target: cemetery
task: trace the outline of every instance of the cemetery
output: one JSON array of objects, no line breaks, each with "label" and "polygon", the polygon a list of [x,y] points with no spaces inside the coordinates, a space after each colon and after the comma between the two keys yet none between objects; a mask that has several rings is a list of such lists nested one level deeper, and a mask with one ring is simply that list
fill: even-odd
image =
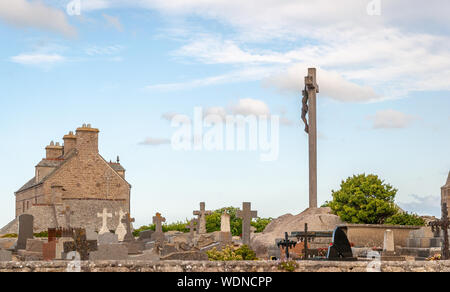
[{"label": "cemetery", "polygon": [[[128,211],[106,204],[90,217],[83,218],[82,222],[72,219],[80,217],[77,211],[57,203],[61,218],[54,226],[43,229],[40,222],[38,227],[34,215],[23,211],[15,220],[17,232],[12,234],[12,225],[3,228],[0,240],[0,271],[71,271],[98,272],[103,271],[148,272],[237,272],[330,271],[383,271],[387,272],[450,271],[448,202],[450,197],[450,172],[446,183],[442,188],[442,215],[441,219],[419,216],[402,211],[394,202],[396,190],[375,175],[356,175],[342,182],[341,190],[332,192],[332,200],[319,207],[317,200],[317,150],[316,95],[319,91],[315,68],[309,68],[305,81],[302,116],[309,142],[309,208],[297,215],[286,214],[277,218],[260,218],[250,202],[243,202],[239,208],[226,208],[219,210],[208,210],[206,202],[200,202],[198,210],[192,210],[193,218],[169,230],[170,225],[164,216],[164,210],[152,216],[152,225],[137,229],[132,226],[135,220]],[[98,132],[89,126],[80,129],[90,135]],[[220,217],[220,225],[209,225],[210,219]],[[349,185],[358,187],[358,197],[350,190]],[[378,208],[369,208],[376,199]],[[90,159],[88,154],[82,159]],[[117,180],[124,179],[118,175]]]}]

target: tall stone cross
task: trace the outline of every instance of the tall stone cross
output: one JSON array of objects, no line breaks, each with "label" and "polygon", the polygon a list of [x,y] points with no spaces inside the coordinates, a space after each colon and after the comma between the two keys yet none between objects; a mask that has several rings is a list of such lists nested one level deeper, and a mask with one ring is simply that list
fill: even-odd
[{"label": "tall stone cross", "polygon": [[447,204],[445,201],[442,205],[442,216],[441,220],[434,221],[429,223],[429,226],[431,226],[433,232],[439,232],[439,234],[441,230],[443,230],[444,242],[442,249],[442,260],[446,260],[450,259],[449,242],[449,235],[448,230],[450,227],[450,221],[448,217],[448,211]]},{"label": "tall stone cross", "polygon": [[65,210],[61,212],[61,216],[62,214],[65,218],[66,226],[66,228],[70,228],[71,227],[71,223],[69,222],[71,222],[70,218],[71,220],[71,215],[75,214],[73,213],[75,212],[71,211],[69,206],[67,206]]},{"label": "tall stone cross", "polygon": [[124,242],[128,242],[136,240],[135,239],[132,233],[131,223],[136,221],[135,220],[135,219],[130,217],[130,213],[126,213],[124,217],[121,221],[121,222],[125,224],[127,232],[123,240]]},{"label": "tall stone cross", "polygon": [[205,209],[205,202],[201,202],[200,205],[200,210],[192,212],[194,213],[192,214],[198,216],[199,225],[198,228],[198,233],[200,234],[204,234],[207,232],[206,227],[206,215],[208,215],[212,214],[212,212],[208,210],[207,212]]},{"label": "tall stone cross", "polygon": [[250,244],[251,222],[252,218],[257,218],[257,211],[252,211],[251,208],[251,203],[249,202],[244,202],[243,205],[242,210],[238,210],[237,213],[237,217],[242,219],[242,236],[243,244],[247,245],[251,245]]},{"label": "tall stone cross", "polygon": [[162,223],[166,221],[166,218],[162,217],[160,213],[156,213],[156,214],[153,218],[153,224],[155,224],[155,233],[161,233],[163,232],[162,227]]},{"label": "tall stone cross", "polygon": [[[309,139],[309,208],[317,208],[317,137],[317,123],[316,94],[319,93],[319,88],[316,77],[316,68],[308,68],[308,76],[305,77],[305,88],[303,91],[303,98],[302,102],[303,106],[302,111],[302,119],[305,124],[305,132],[308,133]],[[306,120],[306,114],[308,114],[309,121]]]},{"label": "tall stone cross", "polygon": [[104,208],[102,213],[97,213],[97,217],[101,217],[102,219],[102,226],[99,232],[99,234],[103,234],[108,233],[110,232],[107,225],[107,220],[108,218],[112,218],[112,213],[107,213],[107,209],[105,208]]}]

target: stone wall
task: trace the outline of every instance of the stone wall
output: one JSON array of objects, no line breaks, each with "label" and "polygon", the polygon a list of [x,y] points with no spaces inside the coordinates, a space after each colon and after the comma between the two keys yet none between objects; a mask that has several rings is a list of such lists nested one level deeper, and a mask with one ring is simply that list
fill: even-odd
[{"label": "stone wall", "polygon": [[[100,261],[98,262],[82,262],[81,267],[82,271],[87,272],[280,272],[277,262],[228,262],[174,261],[149,262],[137,261]],[[300,261],[295,272],[366,272],[368,262],[336,262],[314,261]],[[437,262],[382,262],[381,267],[382,272],[450,272],[450,261],[439,261]],[[57,262],[0,262],[0,272],[65,272],[69,262],[65,261]]]}]

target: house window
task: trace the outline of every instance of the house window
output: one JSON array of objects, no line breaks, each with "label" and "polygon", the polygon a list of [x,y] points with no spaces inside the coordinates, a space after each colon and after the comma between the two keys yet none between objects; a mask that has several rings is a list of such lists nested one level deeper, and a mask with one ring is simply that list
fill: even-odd
[{"label": "house window", "polygon": [[29,206],[29,201],[27,201],[27,211],[30,207]]},{"label": "house window", "polygon": [[22,211],[24,214],[25,210],[25,201],[23,201],[23,206],[22,207],[23,211]]}]

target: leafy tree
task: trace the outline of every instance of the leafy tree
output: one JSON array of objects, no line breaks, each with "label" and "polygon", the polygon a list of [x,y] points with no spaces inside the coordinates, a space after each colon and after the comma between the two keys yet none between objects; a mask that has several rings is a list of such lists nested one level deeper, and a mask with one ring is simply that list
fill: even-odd
[{"label": "leafy tree", "polygon": [[391,185],[387,184],[376,175],[368,174],[370,175],[360,174],[349,178],[341,183],[341,189],[337,191],[332,191],[333,200],[325,204],[332,209],[333,213],[339,216],[345,222],[357,224],[382,224],[390,217],[398,213],[398,210],[394,203],[395,196],[397,192]]},{"label": "leafy tree", "polygon": [[394,225],[398,225],[417,226],[424,226],[425,224],[425,220],[417,215],[416,214],[402,213],[398,213],[386,219],[385,224]]}]

